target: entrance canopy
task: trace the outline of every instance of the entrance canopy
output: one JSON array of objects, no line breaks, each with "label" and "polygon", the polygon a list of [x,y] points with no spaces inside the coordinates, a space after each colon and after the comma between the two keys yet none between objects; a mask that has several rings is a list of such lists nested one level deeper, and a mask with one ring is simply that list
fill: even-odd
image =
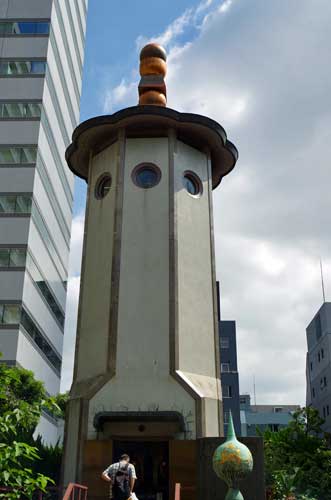
[{"label": "entrance canopy", "polygon": [[102,432],[106,434],[134,436],[147,435],[170,436],[176,434],[185,432],[185,424],[183,416],[178,412],[173,411],[133,412],[110,412],[104,411],[96,414],[94,418],[93,425],[98,432]]}]

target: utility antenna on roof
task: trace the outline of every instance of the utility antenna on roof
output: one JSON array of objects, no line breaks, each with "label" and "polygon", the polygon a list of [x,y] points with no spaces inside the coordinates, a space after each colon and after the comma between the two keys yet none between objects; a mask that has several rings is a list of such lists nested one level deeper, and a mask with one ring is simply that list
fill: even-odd
[{"label": "utility antenna on roof", "polygon": [[323,298],[323,303],[325,303],[326,302],[325,297],[325,293],[324,280],[323,273],[322,260],[320,256],[320,266],[321,278],[321,282]]}]

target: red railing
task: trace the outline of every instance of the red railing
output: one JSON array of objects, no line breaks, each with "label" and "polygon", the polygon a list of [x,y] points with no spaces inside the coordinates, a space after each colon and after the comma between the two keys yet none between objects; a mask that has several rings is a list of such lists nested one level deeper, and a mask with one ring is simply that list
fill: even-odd
[{"label": "red railing", "polygon": [[194,486],[183,486],[179,483],[176,483],[175,488],[175,500],[181,500],[181,492],[186,491],[191,493],[196,491],[196,487]]},{"label": "red railing", "polygon": [[73,483],[69,483],[69,484],[63,498],[63,500],[87,500],[87,497],[88,487],[78,484]]}]

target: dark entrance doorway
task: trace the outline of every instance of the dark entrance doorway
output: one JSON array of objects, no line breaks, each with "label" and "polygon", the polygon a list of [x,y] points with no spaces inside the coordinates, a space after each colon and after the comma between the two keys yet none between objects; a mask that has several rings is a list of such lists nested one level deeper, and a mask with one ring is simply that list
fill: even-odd
[{"label": "dark entrance doorway", "polygon": [[114,441],[114,454],[113,458],[116,462],[122,454],[126,453],[130,456],[131,460],[135,467],[138,479],[136,483],[135,490],[137,497],[141,500],[169,500],[169,449],[168,442],[154,441]]}]

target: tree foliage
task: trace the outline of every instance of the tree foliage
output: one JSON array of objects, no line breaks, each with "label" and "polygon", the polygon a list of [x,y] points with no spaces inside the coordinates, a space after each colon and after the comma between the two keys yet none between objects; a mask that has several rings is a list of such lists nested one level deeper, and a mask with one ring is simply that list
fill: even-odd
[{"label": "tree foliage", "polygon": [[33,490],[44,490],[49,483],[58,483],[59,479],[62,452],[62,448],[58,443],[54,446],[46,445],[42,440],[41,436],[34,437],[35,430],[43,410],[58,418],[63,418],[69,394],[61,394],[49,398],[42,382],[37,381],[31,371],[17,367],[9,367],[4,364],[0,364],[0,486],[6,486],[12,488],[12,492],[0,493],[0,498],[17,499],[21,497],[32,499]]},{"label": "tree foliage", "polygon": [[9,488],[9,490],[4,492],[0,492],[0,498],[4,498],[8,500],[17,500],[24,497],[28,499],[32,499],[35,492],[39,490],[45,491],[48,484],[53,481],[49,478],[39,473],[34,473],[32,469],[32,464],[39,460],[38,449],[28,444],[17,440],[17,429],[21,429],[25,427],[25,422],[29,420],[29,413],[32,412],[38,414],[38,410],[33,407],[31,409],[25,401],[19,407],[0,416],[0,486]]},{"label": "tree foliage", "polygon": [[265,459],[267,478],[267,483],[271,488],[274,500],[292,499],[331,500],[331,452],[327,438],[323,433],[321,427],[324,421],[320,417],[316,409],[309,407],[301,409],[294,413],[293,419],[287,427],[276,432],[268,430],[264,433]]}]

